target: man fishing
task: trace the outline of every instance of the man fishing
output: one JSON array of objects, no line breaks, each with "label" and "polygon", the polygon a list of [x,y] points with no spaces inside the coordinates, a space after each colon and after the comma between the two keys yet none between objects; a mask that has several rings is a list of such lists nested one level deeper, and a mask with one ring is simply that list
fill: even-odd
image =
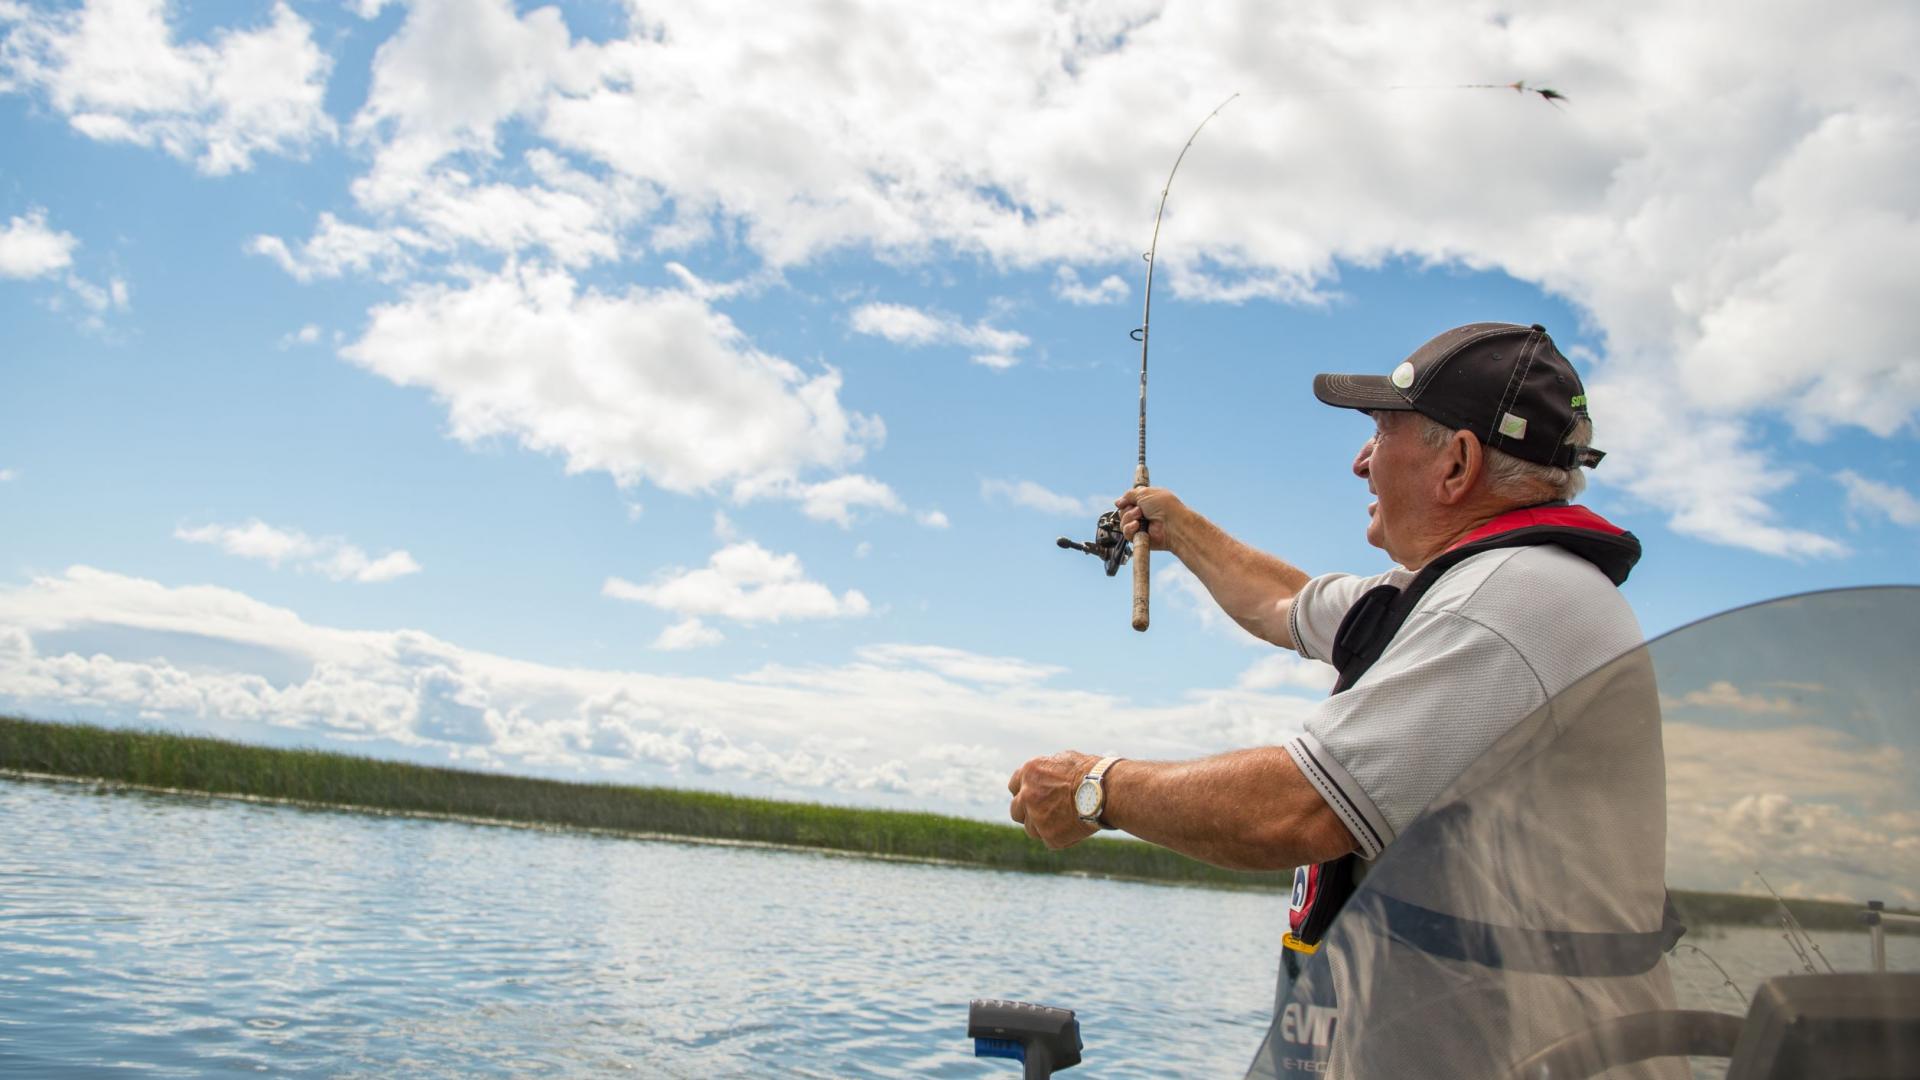
[{"label": "man fishing", "polygon": [[[1285,745],[1241,749],[1192,761],[1161,762],[1067,751],[1029,760],[1010,778],[1011,817],[1056,850],[1110,827],[1222,867],[1249,870],[1296,868],[1280,1000],[1367,869],[1468,767],[1550,698],[1643,641],[1636,619],[1617,589],[1641,554],[1635,537],[1569,501],[1585,487],[1581,469],[1598,464],[1581,380],[1542,327],[1478,322],[1451,329],[1428,341],[1385,375],[1318,375],[1312,387],[1322,403],[1369,413],[1375,427],[1351,466],[1374,496],[1365,535],[1399,566],[1366,578],[1338,572],[1314,576],[1233,538],[1164,488],[1136,487],[1117,500],[1126,537],[1148,529],[1151,546],[1179,557],[1229,616],[1253,635],[1339,669],[1337,688]],[[1660,937],[1665,793],[1655,708],[1650,731],[1611,727],[1633,743],[1631,776],[1595,796],[1635,803],[1611,863],[1633,879],[1630,946]],[[1273,1068],[1324,1071],[1332,1023],[1310,1024],[1304,1011],[1272,1053],[1309,1059]],[[1448,935],[1486,913],[1419,910]],[[1506,1060],[1460,1063],[1467,1075],[1512,1061],[1512,1048],[1476,1046],[1465,1052]],[[1665,996],[1656,985],[1638,997],[1656,1007]],[[1550,1037],[1561,1019],[1539,1021]],[[1650,701],[1650,680],[1633,692]],[[1500,1039],[1519,1021],[1506,1017]]]}]

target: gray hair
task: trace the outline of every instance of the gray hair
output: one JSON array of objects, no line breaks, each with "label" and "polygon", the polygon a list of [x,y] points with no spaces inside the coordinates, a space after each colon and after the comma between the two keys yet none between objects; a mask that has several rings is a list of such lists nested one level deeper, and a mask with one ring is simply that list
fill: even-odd
[{"label": "gray hair", "polygon": [[[1571,501],[1585,489],[1586,478],[1581,468],[1564,469],[1533,463],[1491,447],[1484,447],[1487,466],[1486,472],[1488,488],[1493,494],[1523,506],[1554,500]],[[1418,432],[1423,443],[1437,452],[1453,438],[1454,430],[1416,412]],[[1568,445],[1584,448],[1592,443],[1592,426],[1590,420],[1582,418],[1576,422],[1565,440]]]}]

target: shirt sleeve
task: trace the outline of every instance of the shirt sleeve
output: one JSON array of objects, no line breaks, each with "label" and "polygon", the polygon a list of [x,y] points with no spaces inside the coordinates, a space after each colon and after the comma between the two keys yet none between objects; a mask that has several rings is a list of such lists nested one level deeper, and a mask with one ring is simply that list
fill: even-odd
[{"label": "shirt sleeve", "polygon": [[1373,859],[1506,730],[1547,700],[1540,680],[1521,654],[1499,635],[1463,615],[1418,612],[1402,627],[1391,648],[1353,687],[1320,703],[1305,724],[1305,732],[1285,745],[1301,772],[1346,823],[1363,858]]},{"label": "shirt sleeve", "polygon": [[1412,575],[1403,570],[1392,570],[1365,578],[1343,573],[1331,573],[1311,578],[1294,597],[1289,618],[1289,629],[1297,651],[1305,658],[1331,663],[1332,647],[1337,631],[1347,612],[1367,591],[1381,584],[1405,582],[1395,580],[1396,574],[1410,579]]}]

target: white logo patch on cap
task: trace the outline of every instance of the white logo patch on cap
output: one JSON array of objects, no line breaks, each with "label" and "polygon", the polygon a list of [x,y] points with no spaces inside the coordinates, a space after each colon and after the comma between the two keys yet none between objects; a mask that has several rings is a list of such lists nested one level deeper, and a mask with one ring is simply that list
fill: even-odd
[{"label": "white logo patch on cap", "polygon": [[1528,424],[1527,420],[1510,413],[1505,413],[1499,427],[1499,433],[1504,437],[1520,440],[1524,440]]},{"label": "white logo patch on cap", "polygon": [[1394,386],[1402,390],[1410,388],[1415,380],[1415,369],[1410,360],[1402,363],[1391,373],[1390,380]]}]

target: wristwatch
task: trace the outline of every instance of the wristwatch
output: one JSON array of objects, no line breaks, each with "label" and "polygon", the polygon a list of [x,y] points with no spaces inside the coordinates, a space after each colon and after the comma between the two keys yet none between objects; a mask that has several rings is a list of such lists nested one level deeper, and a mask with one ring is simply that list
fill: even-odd
[{"label": "wristwatch", "polygon": [[1075,809],[1081,822],[1099,828],[1108,828],[1102,819],[1106,803],[1103,779],[1107,771],[1122,758],[1115,756],[1107,756],[1099,760],[1078,783],[1074,790],[1073,797]]}]

